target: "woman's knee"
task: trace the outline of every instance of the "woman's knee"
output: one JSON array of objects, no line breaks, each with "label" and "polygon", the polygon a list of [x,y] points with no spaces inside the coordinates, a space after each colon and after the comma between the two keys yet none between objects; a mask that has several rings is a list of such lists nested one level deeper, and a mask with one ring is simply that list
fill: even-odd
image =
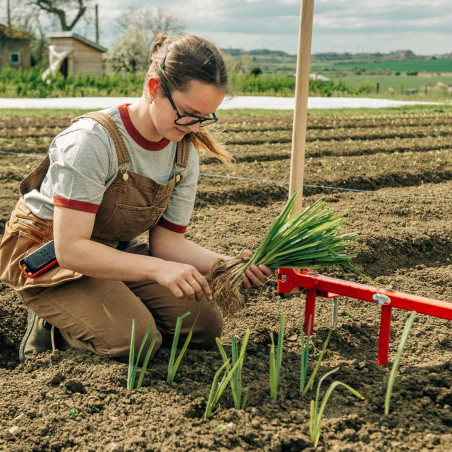
[{"label": "woman's knee", "polygon": [[[130,351],[130,343],[131,339],[130,334],[122,339],[124,340],[111,345],[105,353],[112,358],[128,363]],[[158,330],[154,325],[147,337],[140,356],[139,364],[142,364],[149,349],[152,344],[152,350],[150,358],[152,359],[161,346],[162,342],[162,336]],[[148,327],[144,328],[140,325],[136,325],[135,330],[135,343],[134,348],[135,352],[134,354],[136,360]]]},{"label": "woman's knee", "polygon": [[216,346],[216,337],[221,338],[223,327],[223,316],[216,306],[209,304],[204,304],[199,315],[196,327],[194,330],[191,342],[193,346],[201,348],[211,348]]}]

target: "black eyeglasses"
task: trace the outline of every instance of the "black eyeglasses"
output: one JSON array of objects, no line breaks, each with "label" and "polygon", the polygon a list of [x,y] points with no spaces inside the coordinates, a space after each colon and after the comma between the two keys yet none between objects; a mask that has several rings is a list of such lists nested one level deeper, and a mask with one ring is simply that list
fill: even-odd
[{"label": "black eyeglasses", "polygon": [[218,121],[218,119],[214,113],[212,113],[212,116],[200,116],[192,114],[190,115],[181,115],[178,111],[176,106],[171,96],[169,91],[164,84],[161,85],[177,116],[177,119],[173,122],[177,125],[188,126],[198,123],[200,123],[200,127],[204,127],[212,124]]}]

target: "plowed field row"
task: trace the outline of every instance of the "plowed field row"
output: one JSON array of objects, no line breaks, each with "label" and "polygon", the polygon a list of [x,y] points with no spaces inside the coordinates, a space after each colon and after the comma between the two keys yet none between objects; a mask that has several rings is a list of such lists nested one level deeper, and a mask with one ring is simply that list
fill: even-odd
[{"label": "plowed field row", "polygon": [[[308,129],[317,130],[324,130],[342,128],[370,128],[391,126],[396,127],[412,127],[432,125],[452,125],[452,120],[450,112],[425,115],[406,114],[394,115],[348,116],[323,115],[319,117],[315,115],[308,115]],[[27,136],[34,134],[49,135],[53,136],[70,125],[73,116],[68,115],[67,117],[59,118],[8,118],[0,121],[0,136],[8,136],[16,131]],[[221,118],[220,122],[212,127],[216,130],[226,130],[227,132],[292,130],[292,116],[276,116],[269,119],[267,115],[248,118]]]},{"label": "plowed field row", "polygon": [[[368,140],[376,140],[400,138],[415,138],[447,136],[452,135],[452,126],[441,126],[435,127],[427,126],[414,128],[408,127],[375,129],[375,128],[342,129],[321,131],[308,131],[306,139],[307,142],[322,141]],[[232,134],[223,134],[222,137],[223,142],[230,145],[239,144],[280,143],[288,143],[292,141],[292,131],[274,131],[272,132],[247,132]]]},{"label": "plowed field row", "polygon": [[[328,143],[341,141],[345,142],[358,141],[374,141],[383,140],[424,138],[428,139],[434,137],[439,139],[452,136],[452,127],[448,126],[435,127],[429,126],[413,128],[409,127],[372,129],[359,128],[355,130],[350,129],[342,129],[322,131],[308,131],[307,138],[307,143],[327,142]],[[279,131],[277,132],[269,132],[224,133],[219,137],[221,141],[230,146],[235,145],[240,145],[279,144],[290,143],[292,139],[292,133],[289,131]],[[36,153],[47,152],[49,146],[54,136],[39,136],[31,134],[23,137],[19,134],[15,134],[11,131],[11,138],[0,137],[0,151],[29,152]]]},{"label": "plowed field row", "polygon": [[[244,292],[246,306],[233,318],[226,318],[222,339],[229,354],[231,333],[242,339],[248,327],[251,331],[243,373],[244,385],[251,387],[247,410],[234,410],[229,388],[225,392],[219,408],[210,419],[201,420],[211,386],[215,367],[221,360],[217,350],[187,350],[174,386],[165,383],[170,350],[163,347],[153,360],[144,381],[145,391],[125,390],[127,364],[76,349],[54,353],[46,352],[19,365],[18,349],[26,327],[26,308],[12,289],[0,287],[0,426],[0,449],[11,450],[136,450],[261,450],[269,451],[314,450],[309,440],[309,403],[316,390],[303,397],[299,393],[299,323],[303,316],[305,296],[300,293],[283,298],[278,295],[274,275],[258,288]],[[305,183],[373,188],[377,193],[355,193],[306,187],[304,205],[310,205],[322,195],[330,208],[339,213],[349,213],[342,231],[361,231],[350,251],[357,253],[354,263],[380,286],[440,300],[452,300],[452,222],[452,191],[451,136],[337,141],[332,133],[329,141],[309,142]],[[452,344],[449,321],[418,314],[405,350],[393,392],[390,415],[383,415],[384,393],[389,370],[376,365],[381,307],[342,296],[339,302],[338,327],[334,330],[318,376],[340,365],[337,379],[360,391],[367,399],[361,402],[344,391],[334,391],[325,411],[319,450],[355,451],[418,450],[450,451]],[[233,256],[245,247],[254,251],[287,200],[289,185],[201,177],[193,215],[185,236],[208,249]],[[238,163],[227,168],[206,157],[201,160],[202,172],[288,181],[290,144],[269,144],[280,132],[275,132],[260,144],[228,146]],[[0,155],[0,233],[18,197],[18,181],[40,160],[36,158]],[[281,381],[277,404],[268,397],[268,361],[270,332],[277,333],[279,314],[287,316]],[[331,325],[331,299],[317,298],[315,333],[312,338],[313,349],[319,351]],[[389,359],[392,363],[408,312],[393,308]],[[343,268],[321,271],[326,275],[354,281],[358,278]],[[356,115],[361,120],[376,121],[385,120],[384,114]],[[48,146],[47,138],[21,141],[28,146]],[[75,383],[85,390],[81,393],[68,392]],[[336,118],[341,126],[350,116]],[[17,436],[7,432],[14,424]],[[394,113],[390,116],[403,118],[404,114]],[[359,131],[349,128],[351,136]]]},{"label": "plowed field row", "polygon": [[[430,151],[419,153],[408,152],[401,154],[378,154],[355,156],[331,156],[320,158],[306,158],[305,183],[310,184],[328,185],[358,189],[374,189],[386,187],[408,186],[431,182],[438,182],[452,179],[452,153],[448,150]],[[206,173],[223,174],[233,176],[284,181],[289,181],[290,159],[283,160],[263,161],[256,160],[252,163],[239,163],[229,167],[219,164],[201,165],[201,171]]]},{"label": "plowed field row", "polygon": [[[384,153],[425,152],[446,149],[452,150],[452,136],[447,136],[443,137],[427,137],[422,140],[409,138],[394,139],[390,140],[356,141],[328,142],[321,142],[307,143],[306,148],[306,156],[310,157],[341,156],[354,156]],[[226,147],[237,163],[241,162],[245,162],[281,160],[290,158],[291,148],[291,143],[273,143],[271,144],[245,145],[231,145]],[[200,161],[205,164],[215,163],[219,162],[216,158],[203,154]]]},{"label": "plowed field row", "polygon": [[[449,143],[452,135],[452,127],[447,126],[437,127],[426,127],[410,128],[404,127],[396,129],[358,129],[354,131],[345,129],[339,129],[335,131],[308,131],[307,140],[307,149],[318,149],[314,155],[324,155],[337,154],[332,149],[340,146],[344,148],[346,153],[350,148],[350,154],[363,153],[373,153],[377,149],[382,151],[386,149],[402,152],[408,149],[409,141],[404,141],[399,149],[392,143],[401,143],[401,140],[412,140],[416,147],[424,146],[426,149],[441,148],[444,143]],[[291,143],[292,133],[288,131],[280,132],[263,133],[253,132],[230,134],[224,133],[220,136],[220,140],[230,146],[238,145],[242,146],[284,144]],[[22,137],[10,131],[11,138],[0,137],[0,151],[32,153],[46,153],[54,135],[48,136],[30,136]],[[438,146],[433,145],[436,139],[438,142]],[[419,138],[425,138],[421,141],[413,140]],[[392,140],[385,144],[384,140]],[[357,144],[353,144],[354,140]]]},{"label": "plowed field row", "polygon": [[[321,130],[344,129],[369,128],[394,127],[410,127],[452,125],[452,118],[447,116],[438,118],[408,120],[392,119],[378,121],[364,120],[354,120],[344,121],[339,119],[335,121],[328,118],[325,122],[308,117],[308,130]],[[275,121],[258,121],[238,123],[231,123],[223,128],[229,132],[247,132],[289,130],[293,128],[292,117]],[[220,128],[221,122],[217,128]]]}]

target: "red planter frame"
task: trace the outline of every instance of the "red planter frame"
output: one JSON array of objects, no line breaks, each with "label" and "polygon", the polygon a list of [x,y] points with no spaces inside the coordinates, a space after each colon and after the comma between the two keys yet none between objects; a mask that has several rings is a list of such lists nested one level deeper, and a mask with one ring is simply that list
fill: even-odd
[{"label": "red planter frame", "polygon": [[452,303],[418,296],[396,291],[391,289],[376,288],[371,286],[324,276],[308,270],[297,271],[291,268],[280,268],[278,272],[278,292],[283,293],[297,292],[300,288],[307,289],[304,325],[305,334],[307,334],[308,319],[312,315],[311,326],[311,331],[314,331],[315,304],[317,296],[328,298],[336,298],[344,296],[382,305],[377,364],[383,366],[388,365],[388,357],[390,338],[392,308],[397,308],[446,319],[452,320]]}]

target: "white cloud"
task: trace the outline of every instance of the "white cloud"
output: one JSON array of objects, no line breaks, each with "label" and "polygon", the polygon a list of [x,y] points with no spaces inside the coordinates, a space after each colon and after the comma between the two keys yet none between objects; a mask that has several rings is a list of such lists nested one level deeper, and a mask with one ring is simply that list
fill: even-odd
[{"label": "white cloud", "polygon": [[[388,51],[404,48],[409,49],[421,54],[452,52],[452,13],[451,0],[315,0],[312,52],[329,51]],[[115,25],[115,19],[129,8],[151,7],[156,9],[161,8],[165,11],[176,15],[185,23],[186,31],[213,39],[217,45],[223,48],[236,47],[247,49],[266,48],[296,53],[297,49],[300,6],[300,0],[173,0],[146,2],[142,0],[95,0],[99,5],[101,33],[101,43],[107,46],[111,45],[118,37],[119,30]],[[87,37],[93,40],[94,34],[94,27],[92,26]]]}]

